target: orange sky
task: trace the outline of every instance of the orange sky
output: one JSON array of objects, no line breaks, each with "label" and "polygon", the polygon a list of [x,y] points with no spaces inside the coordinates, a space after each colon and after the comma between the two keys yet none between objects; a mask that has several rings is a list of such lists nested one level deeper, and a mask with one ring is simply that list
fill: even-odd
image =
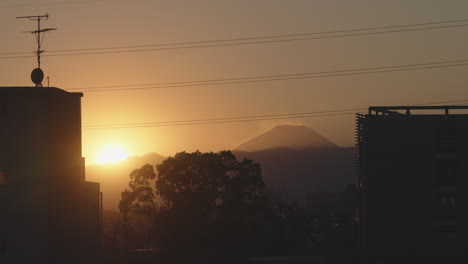
[{"label": "orange sky", "polygon": [[[25,20],[16,20],[15,16],[36,15],[49,12],[51,18],[43,23],[45,27],[56,27],[60,29],[45,36],[44,43],[45,51],[183,42],[303,33],[462,19],[467,18],[468,1],[406,0],[380,1],[284,0],[203,0],[139,1],[121,0],[92,3],[6,7],[11,5],[67,2],[63,0],[24,1],[2,0],[0,4],[0,16],[2,39],[1,52],[33,51],[34,45],[32,35],[19,32],[34,29],[35,23]],[[96,86],[173,82],[324,71],[463,59],[467,58],[468,27],[354,37],[236,46],[94,55],[43,57],[42,67],[54,86],[66,89]],[[370,105],[395,105],[454,100],[468,98],[466,86],[468,66],[439,69],[327,78],[210,86],[175,87],[163,89],[133,90],[106,92],[85,93],[82,103],[83,125],[93,125],[182,120],[319,111],[366,107]],[[341,146],[354,145],[354,116],[341,116],[224,124],[83,131],[83,153],[89,165],[96,162],[96,155],[104,145],[117,143],[126,147],[130,155],[141,155],[153,151],[167,156],[183,150],[214,151],[231,148],[279,124],[306,124]],[[29,74],[35,66],[35,58],[0,59],[0,86],[31,85]]]}]

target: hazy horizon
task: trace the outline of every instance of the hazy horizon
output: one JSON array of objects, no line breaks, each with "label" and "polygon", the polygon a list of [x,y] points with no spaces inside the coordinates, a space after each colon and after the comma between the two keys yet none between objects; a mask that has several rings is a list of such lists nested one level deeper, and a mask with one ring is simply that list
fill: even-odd
[{"label": "hazy horizon", "polygon": [[[281,136],[290,136],[283,133],[287,132],[292,132],[296,137],[298,132],[304,132],[296,129],[299,128],[305,128],[312,133],[316,132],[315,130],[309,127],[301,125],[278,125],[259,134],[250,136],[246,141],[241,144],[229,148],[214,150],[208,150],[215,152],[227,150],[237,152],[254,152],[272,149],[285,148],[297,149],[321,147],[321,144],[315,145],[307,141],[313,140],[311,141],[318,140],[312,136],[311,138],[309,134],[303,134],[300,139],[293,140],[292,145],[284,145],[291,143],[287,139],[281,142]],[[156,154],[165,157],[173,156],[180,152],[192,152],[185,150],[180,150],[173,153],[160,153],[156,151],[151,151],[138,155],[131,155],[122,160],[122,161],[134,158],[141,158],[152,154]],[[262,147],[264,142],[256,142],[255,140],[259,137],[265,137],[265,135],[270,133],[274,130],[281,127],[287,127],[289,131],[284,131],[280,134],[269,135],[267,143],[272,145],[269,147]],[[106,165],[105,164],[97,162],[92,163],[86,162],[86,166],[101,165]],[[325,141],[329,141],[327,137],[326,135],[322,135],[317,133],[319,137],[323,137]],[[242,148],[242,146],[248,144],[249,148],[248,150]],[[118,165],[119,161],[115,162],[110,162],[108,163]],[[355,146],[343,146],[335,145],[338,147],[353,147]],[[330,141],[333,145],[334,142]]]}]

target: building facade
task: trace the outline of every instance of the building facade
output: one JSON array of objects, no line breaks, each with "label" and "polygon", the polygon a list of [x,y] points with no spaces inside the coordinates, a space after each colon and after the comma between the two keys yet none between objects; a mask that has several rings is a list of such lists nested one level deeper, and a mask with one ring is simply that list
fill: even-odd
[{"label": "building facade", "polygon": [[370,107],[368,114],[357,114],[357,172],[356,183],[359,199],[359,205],[356,213],[359,229],[359,243],[360,253],[364,263],[406,263],[421,263],[428,260],[438,260],[438,263],[466,263],[467,229],[468,223],[467,215],[468,143],[468,106],[440,106],[428,107],[418,106],[406,107]]},{"label": "building facade", "polygon": [[99,183],[85,182],[84,163],[81,147],[81,93],[70,93],[57,88],[27,87],[0,87],[0,263],[94,263],[99,253],[100,238]]}]

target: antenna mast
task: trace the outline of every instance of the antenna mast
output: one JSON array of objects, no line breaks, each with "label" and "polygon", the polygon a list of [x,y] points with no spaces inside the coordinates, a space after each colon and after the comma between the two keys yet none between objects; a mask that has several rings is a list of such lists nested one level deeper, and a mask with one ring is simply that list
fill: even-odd
[{"label": "antenna mast", "polygon": [[45,32],[53,30],[56,30],[56,28],[49,28],[41,29],[41,20],[45,18],[47,20],[49,16],[47,12],[45,15],[31,16],[27,16],[15,17],[18,19],[28,19],[33,21],[37,21],[37,30],[32,31],[28,31],[28,33],[31,33],[35,35],[37,43],[37,50],[35,51],[37,58],[37,68],[32,71],[31,76],[32,81],[36,84],[36,87],[42,87],[42,81],[44,77],[44,74],[40,67],[41,65],[40,54],[45,51],[40,49],[42,48],[41,47],[42,41],[44,37]]}]

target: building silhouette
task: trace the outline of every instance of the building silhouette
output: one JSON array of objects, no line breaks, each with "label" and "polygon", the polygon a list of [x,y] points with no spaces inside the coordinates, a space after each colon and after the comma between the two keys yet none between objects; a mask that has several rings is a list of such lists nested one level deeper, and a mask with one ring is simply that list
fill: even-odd
[{"label": "building silhouette", "polygon": [[94,263],[98,260],[100,240],[100,200],[99,183],[85,182],[84,161],[81,150],[81,93],[70,93],[57,88],[27,87],[0,87],[0,241],[0,263]]},{"label": "building silhouette", "polygon": [[359,199],[359,205],[356,213],[359,229],[359,242],[360,254],[364,263],[420,263],[430,260],[440,263],[466,263],[465,253],[467,242],[467,210],[466,193],[468,174],[468,106],[406,106],[404,107],[370,107],[368,114],[357,114],[357,171],[356,183]]}]

